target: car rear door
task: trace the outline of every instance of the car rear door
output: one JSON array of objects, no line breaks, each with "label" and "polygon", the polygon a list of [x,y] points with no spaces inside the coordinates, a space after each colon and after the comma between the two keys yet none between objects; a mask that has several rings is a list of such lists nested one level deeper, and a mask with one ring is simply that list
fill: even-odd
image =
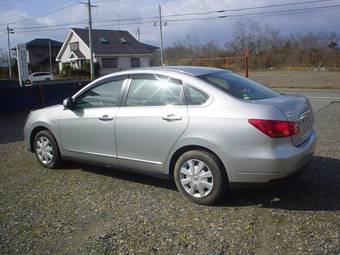
[{"label": "car rear door", "polygon": [[116,118],[116,137],[118,161],[121,166],[125,167],[150,171],[162,171],[164,163],[172,147],[185,130],[188,124],[188,110],[186,105],[181,81],[168,77],[152,74],[136,74],[131,77],[128,86],[126,90],[125,103],[118,111]]},{"label": "car rear door", "polygon": [[115,117],[119,107],[122,93],[122,88],[125,81],[125,77],[118,78],[112,78],[104,80],[93,86],[84,92],[75,99],[75,103],[74,109],[64,109],[60,117],[60,137],[63,150],[66,156],[92,161],[100,162],[114,166],[117,162],[116,155],[117,157],[114,131]]}]

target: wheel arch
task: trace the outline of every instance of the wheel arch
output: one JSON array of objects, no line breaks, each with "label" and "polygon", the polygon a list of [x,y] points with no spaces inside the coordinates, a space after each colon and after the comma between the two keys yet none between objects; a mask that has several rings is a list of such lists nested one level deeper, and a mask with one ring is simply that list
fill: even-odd
[{"label": "wheel arch", "polygon": [[[59,147],[60,147],[56,138],[51,129],[43,125],[39,125],[37,126],[31,131],[29,140],[30,142],[30,147],[33,152],[34,152],[34,141],[35,137],[37,134],[39,132],[44,130],[49,131],[55,140],[58,146]],[[59,149],[60,151],[60,148]]]}]

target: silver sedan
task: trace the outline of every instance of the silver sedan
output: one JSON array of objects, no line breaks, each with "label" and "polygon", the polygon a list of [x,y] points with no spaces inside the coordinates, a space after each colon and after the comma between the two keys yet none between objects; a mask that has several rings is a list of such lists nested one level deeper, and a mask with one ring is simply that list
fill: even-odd
[{"label": "silver sedan", "polygon": [[179,191],[188,198],[198,203],[211,204],[219,200],[228,186],[241,183],[265,183],[291,175],[304,168],[311,159],[315,151],[316,135],[313,129],[314,114],[308,99],[304,97],[283,95],[251,80],[221,69],[197,67],[168,67],[164,68],[147,68],[124,71],[108,75],[94,81],[70,98],[64,100],[63,105],[58,105],[31,112],[26,122],[24,130],[25,138],[28,148],[35,153],[38,160],[45,168],[57,168],[63,159],[74,160],[173,178]]}]

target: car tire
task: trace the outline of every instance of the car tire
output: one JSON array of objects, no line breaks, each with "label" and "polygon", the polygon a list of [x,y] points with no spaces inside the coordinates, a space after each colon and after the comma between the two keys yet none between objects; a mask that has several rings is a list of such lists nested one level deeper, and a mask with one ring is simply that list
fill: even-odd
[{"label": "car tire", "polygon": [[46,168],[51,168],[49,169],[57,168],[61,163],[61,159],[59,149],[56,141],[53,135],[49,131],[45,130],[44,130],[37,133],[34,140],[34,150],[36,157],[40,164]]},{"label": "car tire", "polygon": [[51,79],[47,78],[46,77],[45,81],[51,81]]},{"label": "car tire", "polygon": [[228,184],[228,180],[224,169],[218,158],[214,154],[204,151],[195,150],[186,152],[179,157],[174,168],[174,179],[177,187],[181,194],[190,199],[190,200],[199,204],[210,205],[219,201],[224,194]]}]

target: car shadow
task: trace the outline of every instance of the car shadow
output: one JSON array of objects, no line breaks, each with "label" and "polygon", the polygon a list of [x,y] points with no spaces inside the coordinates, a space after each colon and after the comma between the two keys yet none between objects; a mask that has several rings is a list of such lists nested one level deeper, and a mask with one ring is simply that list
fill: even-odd
[{"label": "car shadow", "polygon": [[[251,188],[236,189],[228,190],[226,194],[216,207],[247,207],[252,206],[257,207],[277,209],[301,211],[335,211],[340,210],[340,159],[315,156],[307,170],[298,177],[290,180],[286,182],[268,185],[263,185]],[[66,162],[63,168],[64,170],[79,168],[84,171],[120,179],[172,190],[177,190],[173,181],[168,179],[162,179],[134,172],[128,172],[123,170],[100,167],[85,164]]]},{"label": "car shadow", "polygon": [[144,174],[136,171],[128,170],[124,170],[117,168],[103,167],[90,164],[82,163],[77,162],[65,161],[60,169],[63,170],[69,170],[80,169],[84,171],[90,172],[94,174],[102,175],[133,182],[136,182],[141,184],[148,185],[171,190],[177,190],[174,182],[168,178],[164,175],[160,177],[157,177],[151,174]]},{"label": "car shadow", "polygon": [[227,195],[217,206],[237,207],[252,206],[267,208],[302,211],[333,211],[340,210],[340,159],[315,156],[307,170],[297,177],[281,183],[248,189],[231,190]]}]

